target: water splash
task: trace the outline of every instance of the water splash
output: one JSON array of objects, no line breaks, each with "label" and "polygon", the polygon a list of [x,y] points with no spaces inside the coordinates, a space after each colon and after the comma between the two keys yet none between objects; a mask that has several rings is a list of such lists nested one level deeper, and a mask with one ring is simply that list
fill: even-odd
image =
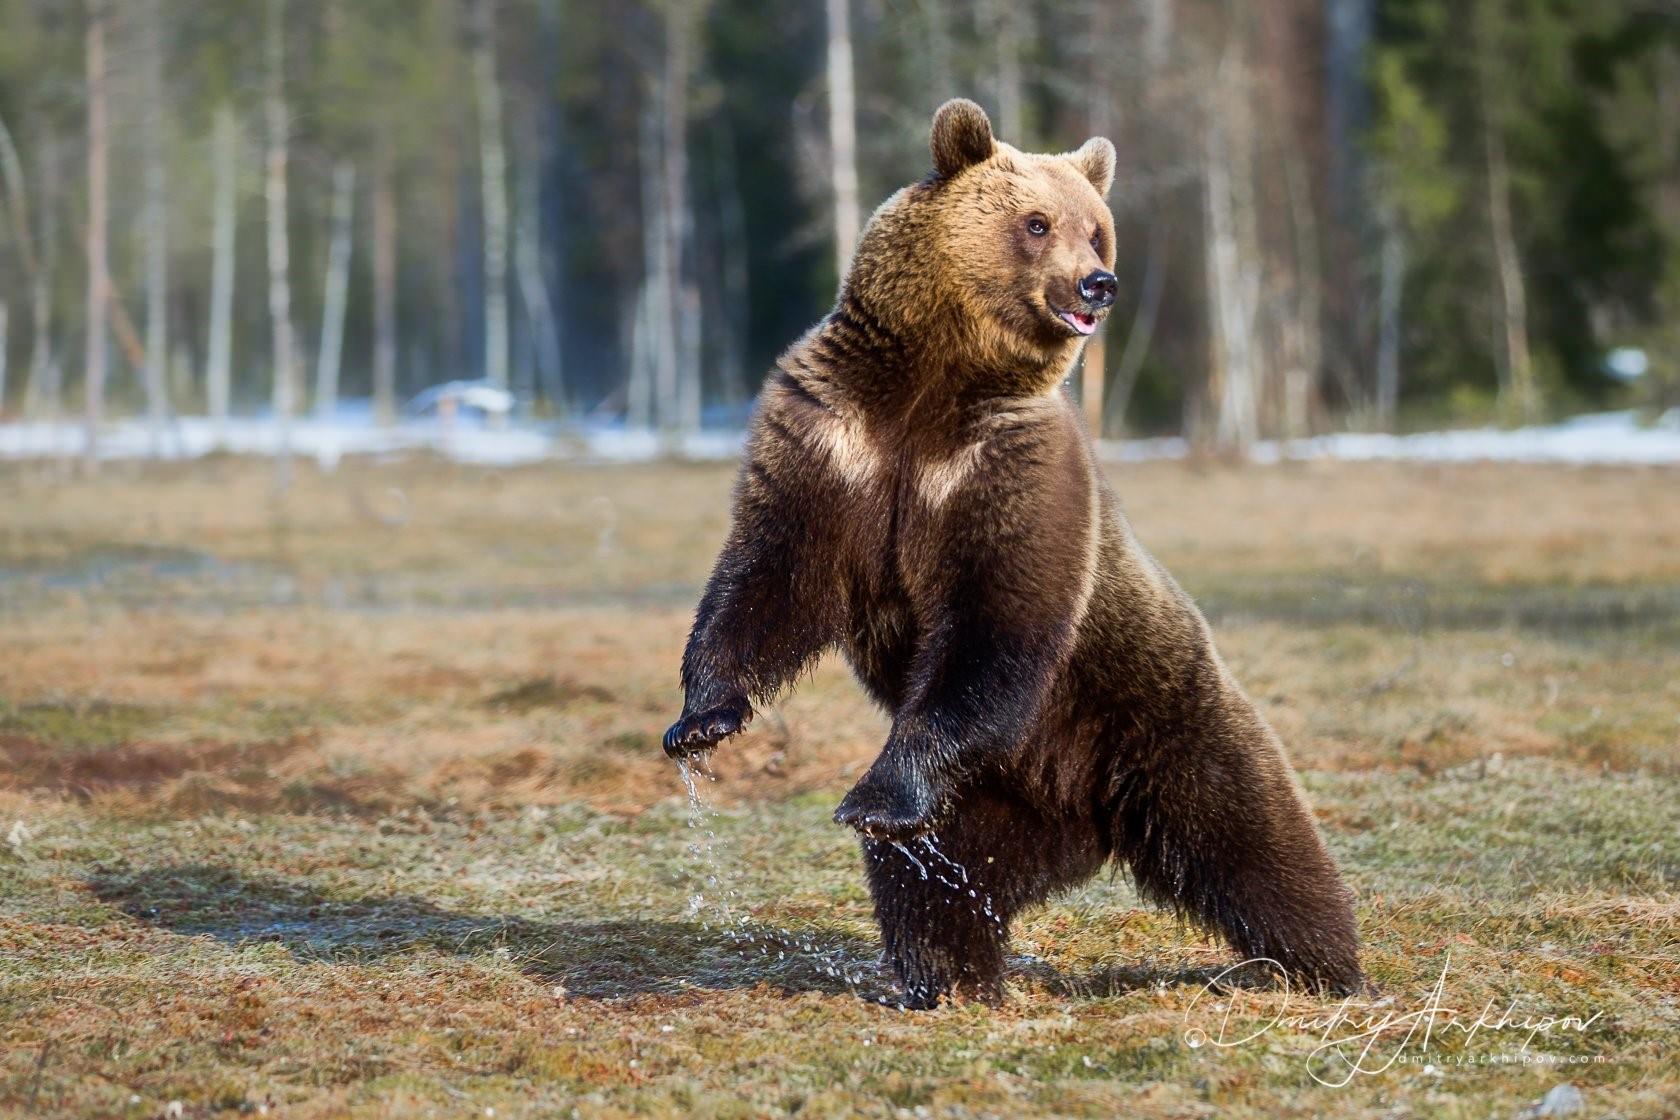
[{"label": "water splash", "polygon": [[925,881],[929,878],[927,867],[900,841],[894,840],[890,844],[906,857],[917,869],[920,874],[921,879]]},{"label": "water splash", "polygon": [[939,881],[947,887],[959,902],[968,901],[973,903],[973,912],[977,915],[983,915],[994,924],[999,934],[1007,938],[1007,927],[1002,917],[996,912],[991,894],[978,891],[971,883],[969,872],[964,864],[951,858],[941,848],[936,834],[930,831],[920,838],[922,846],[931,858],[930,862],[936,860],[958,878],[953,879],[936,869],[935,874]]},{"label": "water splash", "polygon": [[762,960],[774,959],[786,963],[790,950],[808,957],[819,972],[856,990],[874,969],[873,962],[866,966],[850,959],[843,947],[818,945],[813,935],[758,921],[745,914],[737,889],[724,887],[722,864],[719,857],[720,843],[713,822],[715,815],[701,797],[697,773],[716,781],[710,772],[696,767],[689,759],[678,760],[678,771],[688,797],[688,827],[694,834],[687,851],[699,870],[703,887],[690,897],[687,916],[701,918],[702,929],[718,928],[728,942],[743,954],[755,954]]}]

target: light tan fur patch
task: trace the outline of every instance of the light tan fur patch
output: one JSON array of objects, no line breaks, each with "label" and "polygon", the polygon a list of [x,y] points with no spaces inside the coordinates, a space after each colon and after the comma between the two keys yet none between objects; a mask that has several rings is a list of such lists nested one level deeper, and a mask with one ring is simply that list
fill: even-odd
[{"label": "light tan fur patch", "polygon": [[849,423],[837,416],[829,416],[816,421],[809,430],[814,442],[827,456],[831,467],[851,486],[861,485],[879,476],[882,470],[879,456],[860,426]]},{"label": "light tan fur patch", "polygon": [[984,447],[982,441],[969,445],[948,457],[917,463],[915,476],[918,494],[929,507],[936,509],[942,507],[978,464]]}]

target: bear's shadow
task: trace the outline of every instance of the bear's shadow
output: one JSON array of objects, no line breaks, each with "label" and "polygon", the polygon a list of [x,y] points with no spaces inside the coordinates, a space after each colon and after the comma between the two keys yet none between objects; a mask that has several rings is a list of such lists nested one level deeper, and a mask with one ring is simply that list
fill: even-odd
[{"label": "bear's shadow", "polygon": [[94,896],[141,922],[184,935],[205,935],[229,945],[276,943],[299,960],[333,964],[365,962],[421,949],[465,957],[502,952],[527,975],[562,986],[569,996],[602,999],[694,989],[727,990],[766,985],[786,991],[853,992],[870,999],[886,994],[890,984],[875,963],[876,946],[830,928],[817,928],[795,939],[748,925],[749,938],[696,921],[635,919],[537,920],[452,910],[425,899],[406,895],[328,896],[311,883],[270,876],[252,876],[209,864],[171,864],[138,869],[100,870],[87,880]]},{"label": "bear's shadow", "polygon": [[[696,921],[640,919],[540,920],[451,910],[425,899],[406,895],[328,896],[311,883],[272,876],[250,876],[225,867],[197,863],[99,870],[87,880],[93,895],[138,921],[184,935],[204,935],[228,945],[277,944],[300,961],[333,964],[360,963],[423,949],[464,957],[503,952],[528,976],[562,986],[570,997],[606,999],[698,989],[722,991],[764,986],[786,992],[851,993],[865,1000],[893,1003],[897,998],[890,977],[878,964],[878,944],[829,927],[817,927],[795,936],[750,926],[751,937]],[[1207,985],[1223,969],[1138,967],[1107,969],[1080,976],[1062,974],[1044,961],[1016,962],[1014,977],[1064,997],[1097,998],[1163,985]],[[1249,985],[1229,974],[1222,980]]]}]

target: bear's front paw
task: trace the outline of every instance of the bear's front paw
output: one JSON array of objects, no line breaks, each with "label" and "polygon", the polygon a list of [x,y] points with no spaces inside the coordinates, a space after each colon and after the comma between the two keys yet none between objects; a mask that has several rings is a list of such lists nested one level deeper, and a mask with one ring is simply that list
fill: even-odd
[{"label": "bear's front paw", "polygon": [[911,775],[884,774],[878,766],[871,768],[843,800],[834,813],[834,820],[873,838],[898,841],[910,839],[932,830],[939,800],[927,783]]},{"label": "bear's front paw", "polygon": [[682,759],[694,754],[711,750],[721,741],[740,732],[753,716],[752,708],[744,698],[738,698],[693,714],[686,714],[670,727],[664,736],[663,745],[665,753],[671,758]]}]

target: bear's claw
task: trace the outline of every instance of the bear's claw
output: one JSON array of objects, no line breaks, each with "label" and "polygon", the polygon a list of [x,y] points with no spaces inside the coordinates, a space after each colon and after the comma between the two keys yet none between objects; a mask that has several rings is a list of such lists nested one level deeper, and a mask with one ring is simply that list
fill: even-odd
[{"label": "bear's claw", "polygon": [[931,831],[934,826],[936,799],[920,788],[907,788],[884,781],[872,770],[847,794],[833,815],[834,822],[851,827],[870,838],[899,841],[910,839]]},{"label": "bear's claw", "polygon": [[664,751],[670,758],[679,759],[713,749],[719,742],[740,732],[754,715],[746,701],[731,701],[692,715],[686,714],[668,729],[663,740]]}]

